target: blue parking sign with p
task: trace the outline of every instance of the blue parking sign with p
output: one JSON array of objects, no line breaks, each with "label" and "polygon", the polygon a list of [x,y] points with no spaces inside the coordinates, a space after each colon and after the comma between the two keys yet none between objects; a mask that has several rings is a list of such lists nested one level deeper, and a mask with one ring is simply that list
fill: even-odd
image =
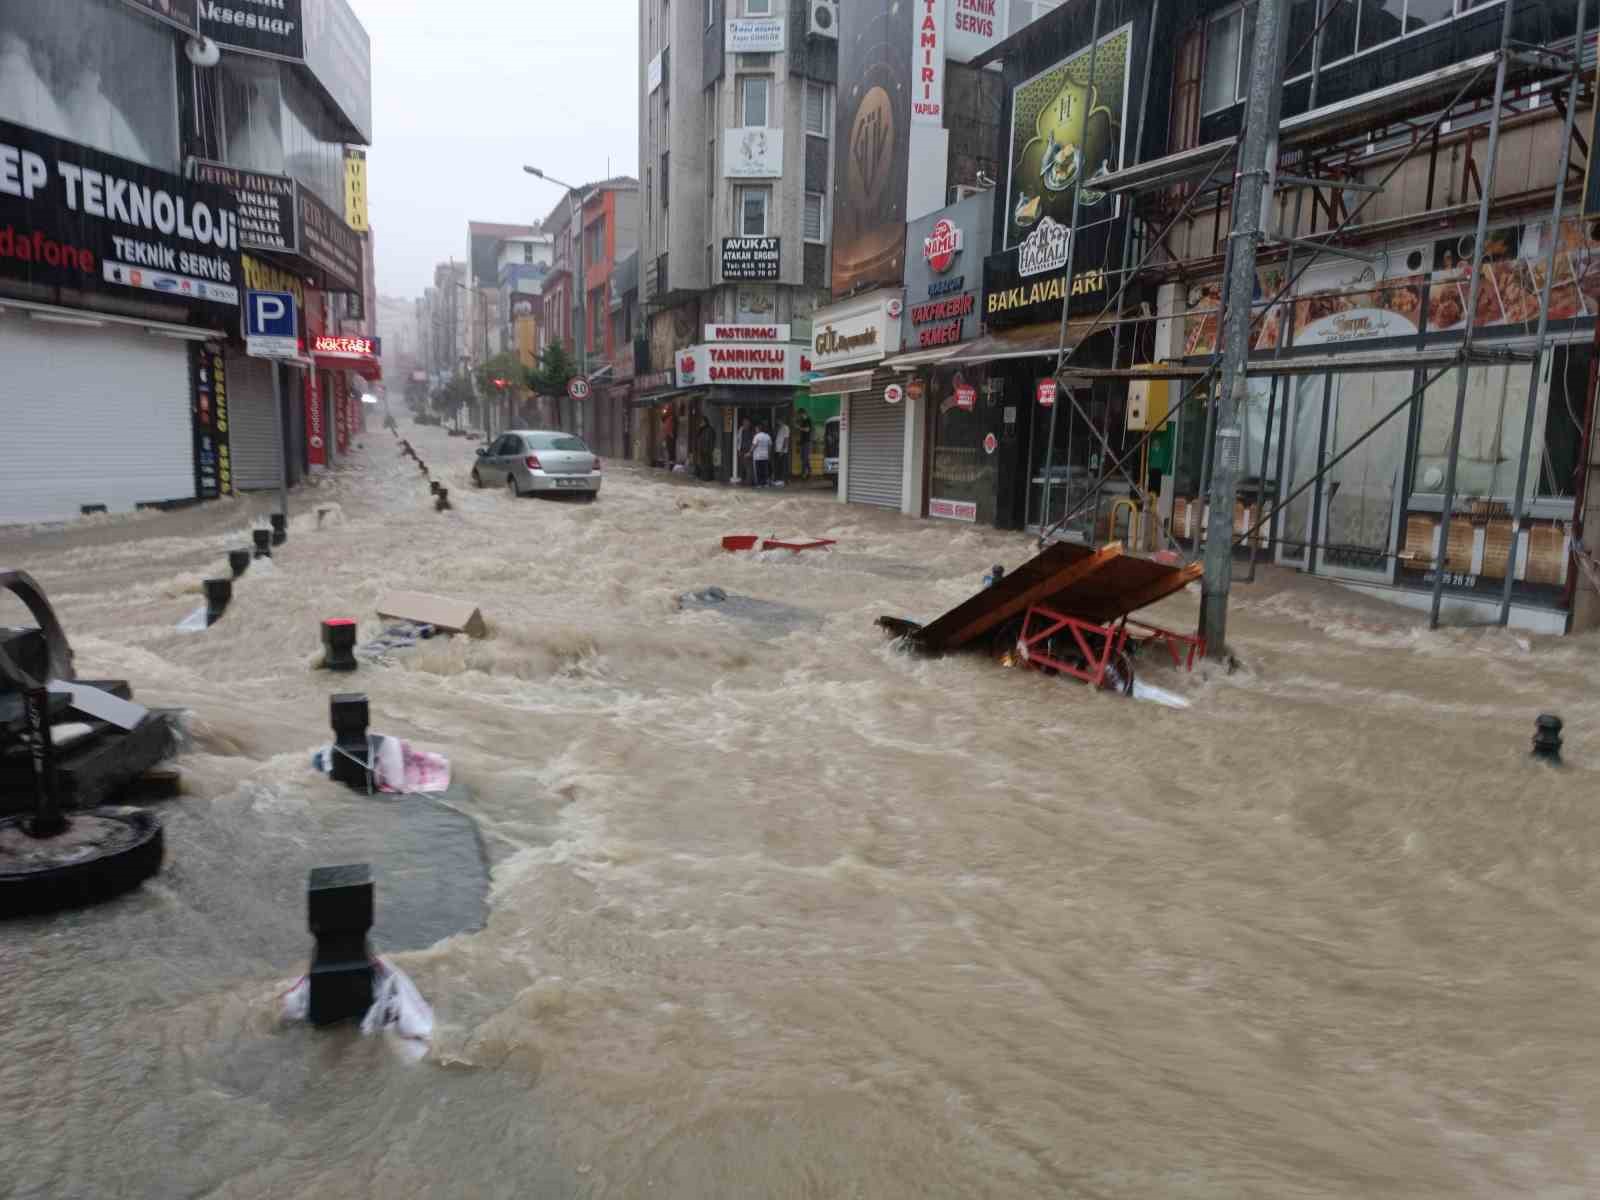
[{"label": "blue parking sign with p", "polygon": [[246,338],[295,338],[297,334],[294,298],[292,293],[282,292],[248,290],[246,294],[245,317],[246,325],[245,332]]}]

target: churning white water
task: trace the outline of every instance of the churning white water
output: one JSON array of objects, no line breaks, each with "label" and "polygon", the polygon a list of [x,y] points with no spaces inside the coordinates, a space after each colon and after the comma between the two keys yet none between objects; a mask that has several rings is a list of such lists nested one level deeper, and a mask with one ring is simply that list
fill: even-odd
[{"label": "churning white water", "polygon": [[[1132,702],[980,659],[917,660],[896,654],[871,623],[880,612],[929,619],[970,593],[993,562],[1014,566],[1031,553],[1022,537],[891,516],[788,492],[753,495],[615,469],[596,505],[524,500],[469,488],[470,443],[406,427],[457,507],[436,514],[417,469],[376,432],[353,468],[296,496],[290,539],[267,571],[246,574],[223,621],[199,636],[173,629],[267,500],[0,534],[0,562],[29,569],[47,588],[88,676],[130,678],[139,699],[192,712],[186,795],[166,804],[168,867],[141,891],[100,909],[0,928],[0,1194],[21,1197],[1423,1197],[1588,1196],[1599,1192],[1600,732],[1595,713],[1596,639],[1418,629],[1413,616],[1281,574],[1233,593],[1237,673],[1147,668],[1143,678],[1191,707]],[[484,927],[393,955],[435,1008],[437,1036],[420,1063],[360,1035],[279,1025],[275,997],[303,971],[305,868],[371,851],[380,909],[426,911],[444,873],[481,871],[458,838],[316,777],[308,753],[327,738],[326,695],[352,686],[370,693],[374,727],[450,756],[493,869]],[[373,635],[377,595],[398,586],[473,599],[490,621],[489,639],[437,641],[346,678],[315,671],[321,617],[354,616]],[[831,553],[726,555],[722,533],[811,533],[840,539]],[[1527,760],[1534,715],[1565,716],[1568,768],[1557,774]],[[751,604],[680,606],[677,597],[712,585]],[[1196,598],[1180,595],[1160,615],[1192,626]]]}]

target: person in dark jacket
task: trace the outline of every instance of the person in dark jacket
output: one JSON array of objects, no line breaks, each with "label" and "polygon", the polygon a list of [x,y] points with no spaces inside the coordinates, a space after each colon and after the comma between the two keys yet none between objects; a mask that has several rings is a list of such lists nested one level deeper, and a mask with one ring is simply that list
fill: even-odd
[{"label": "person in dark jacket", "polygon": [[709,419],[703,416],[697,433],[695,457],[697,478],[706,481],[714,480],[714,462],[716,433]]}]

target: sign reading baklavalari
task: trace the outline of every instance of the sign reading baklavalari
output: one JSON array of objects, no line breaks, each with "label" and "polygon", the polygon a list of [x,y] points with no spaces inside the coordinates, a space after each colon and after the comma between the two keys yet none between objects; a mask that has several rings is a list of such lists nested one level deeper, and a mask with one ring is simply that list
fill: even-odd
[{"label": "sign reading baklavalari", "polygon": [[23,127],[0,121],[0,274],[28,282],[89,290],[129,288],[162,293],[189,302],[230,307],[237,306],[240,263],[237,205],[230,191],[184,178]]},{"label": "sign reading baklavalari", "polygon": [[1095,179],[1122,167],[1133,26],[1129,24],[1101,38],[1091,57],[1092,48],[1086,45],[1064,60],[1018,85],[1013,91],[1005,236],[1004,246],[1016,246],[1047,218],[1070,228],[1074,193],[1079,192],[1079,226],[1108,220],[1115,214],[1116,198],[1095,188]]},{"label": "sign reading baklavalari", "polygon": [[727,280],[754,281],[775,280],[779,279],[780,253],[780,239],[776,237],[724,237],[722,245],[722,277]]}]

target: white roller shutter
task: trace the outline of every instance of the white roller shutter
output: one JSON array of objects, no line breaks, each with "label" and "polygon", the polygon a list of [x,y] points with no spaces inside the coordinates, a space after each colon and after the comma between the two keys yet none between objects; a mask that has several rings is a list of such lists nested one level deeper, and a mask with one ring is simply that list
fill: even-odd
[{"label": "white roller shutter", "polygon": [[231,347],[225,360],[227,370],[230,455],[234,487],[241,490],[277,488],[280,484],[280,461],[271,362],[233,351]]},{"label": "white roller shutter", "polygon": [[884,399],[876,375],[871,391],[854,393],[848,396],[848,459],[847,498],[849,502],[869,504],[898,510],[901,506],[905,427],[905,402],[890,405]]},{"label": "white roller shutter", "polygon": [[77,516],[85,505],[104,505],[112,512],[132,511],[137,504],[195,498],[196,493],[188,343],[115,323],[92,327],[39,320],[12,309],[0,314],[0,418],[6,431],[0,475],[0,523],[58,520]]}]

